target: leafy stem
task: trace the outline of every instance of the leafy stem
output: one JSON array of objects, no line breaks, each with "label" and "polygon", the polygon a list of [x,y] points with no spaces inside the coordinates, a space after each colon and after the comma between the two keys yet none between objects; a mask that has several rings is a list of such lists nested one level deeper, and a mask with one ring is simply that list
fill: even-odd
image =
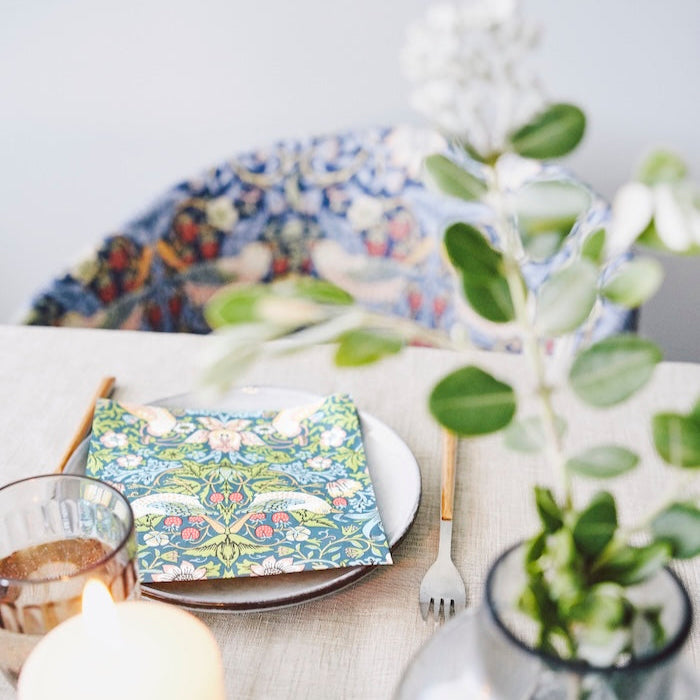
[{"label": "leafy stem", "polygon": [[534,391],[538,400],[545,441],[545,449],[550,463],[561,478],[564,489],[565,507],[570,508],[572,504],[571,476],[566,468],[564,453],[560,433],[557,428],[556,417],[552,401],[552,389],[547,379],[541,342],[528,309],[527,293],[522,281],[518,259],[521,255],[522,249],[520,236],[512,214],[509,210],[504,192],[499,180],[497,172],[494,168],[488,182],[490,200],[493,206],[498,228],[503,234],[503,256],[504,274],[513,303],[514,315],[522,335],[523,351],[531,368],[535,381]]}]

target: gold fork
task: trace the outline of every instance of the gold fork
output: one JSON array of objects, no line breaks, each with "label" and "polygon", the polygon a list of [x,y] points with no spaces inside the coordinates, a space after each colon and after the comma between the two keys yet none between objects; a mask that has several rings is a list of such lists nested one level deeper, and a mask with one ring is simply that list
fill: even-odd
[{"label": "gold fork", "polygon": [[426,620],[432,603],[435,621],[439,619],[441,608],[445,619],[466,607],[466,593],[464,581],[454,564],[451,557],[452,526],[457,448],[458,441],[456,435],[450,431],[444,430],[441,475],[441,513],[438,555],[435,561],[425,574],[419,590],[419,604],[422,616]]}]

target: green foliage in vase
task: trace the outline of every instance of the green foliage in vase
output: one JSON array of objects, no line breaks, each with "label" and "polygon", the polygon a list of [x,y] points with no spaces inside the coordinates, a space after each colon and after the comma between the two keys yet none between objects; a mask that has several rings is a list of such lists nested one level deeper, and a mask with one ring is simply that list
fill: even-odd
[{"label": "green foliage in vase", "polygon": [[[601,409],[621,404],[647,384],[662,353],[648,340],[625,334],[588,344],[582,331],[594,318],[600,298],[628,308],[637,308],[653,295],[661,284],[662,268],[654,259],[638,256],[620,265],[612,266],[611,245],[625,223],[613,222],[609,231],[597,230],[586,238],[578,251],[533,294],[524,288],[518,266],[527,241],[514,210],[498,187],[498,159],[483,168],[487,202],[501,202],[499,221],[501,248],[495,251],[486,234],[464,224],[453,224],[446,232],[445,243],[451,261],[461,278],[465,298],[475,312],[491,321],[516,321],[533,370],[539,413],[534,416],[518,416],[503,410],[499,421],[485,415],[476,399],[456,377],[478,368],[466,367],[443,379],[433,391],[429,405],[438,422],[463,435],[476,435],[506,428],[506,444],[513,449],[546,454],[559,479],[559,496],[544,486],[535,489],[535,502],[542,528],[530,539],[525,566],[528,582],[519,602],[520,609],[539,623],[539,647],[550,653],[607,665],[641,652],[634,646],[642,627],[660,645],[665,634],[657,611],[634,604],[630,589],[673,560],[700,554],[700,512],[697,501],[687,501],[682,493],[662,504],[635,528],[620,525],[614,495],[601,489],[588,502],[576,503],[573,487],[575,479],[611,479],[634,470],[640,459],[631,449],[618,445],[593,445],[580,454],[566,455],[563,420],[554,409],[557,389],[545,378],[545,346],[552,339],[579,332],[578,350],[570,364],[567,383],[582,403]],[[511,149],[525,157],[546,158],[563,155],[579,142],[584,128],[577,109],[557,104],[512,134]],[[671,466],[687,470],[700,469],[700,403],[686,415],[662,413],[653,417],[654,444],[659,455]],[[685,165],[672,153],[654,153],[640,168],[639,181],[643,188],[674,187],[681,200],[679,211],[688,203]],[[652,241],[654,247],[684,254],[695,252],[697,241],[680,238],[667,229],[661,237],[653,214],[625,243]],[[698,206],[685,211],[689,229],[698,224]],[[504,405],[509,399],[508,386],[493,377]],[[437,408],[454,405],[453,412]],[[489,303],[494,297],[502,300],[500,304]],[[554,252],[561,239],[554,238]]]},{"label": "green foliage in vase", "polygon": [[[528,579],[518,607],[538,623],[540,648],[555,654],[606,665],[636,653],[633,631],[644,627],[659,645],[665,636],[658,610],[636,606],[629,590],[675,558],[690,558],[700,553],[700,507],[683,493],[658,505],[643,522],[631,527],[620,524],[614,494],[603,489],[581,503],[573,489],[579,479],[610,481],[637,468],[639,456],[626,446],[603,443],[570,455],[565,446],[568,424],[556,409],[557,394],[567,386],[582,403],[601,410],[623,403],[648,383],[662,354],[652,342],[629,333],[590,342],[603,299],[626,308],[638,308],[657,291],[663,275],[658,261],[640,255],[621,261],[619,253],[638,241],[678,254],[697,253],[698,202],[690,196],[684,163],[672,153],[656,152],[642,166],[638,180],[626,186],[614,208],[610,225],[587,233],[564,257],[564,261],[536,291],[524,284],[523,266],[558,253],[590,200],[589,194],[566,179],[528,177],[516,187],[503,182],[509,159],[548,159],[565,155],[580,142],[586,125],[582,111],[571,105],[555,104],[509,134],[504,150],[467,162],[437,154],[425,162],[428,180],[446,195],[464,200],[481,200],[492,209],[497,244],[480,227],[464,222],[451,223],[444,233],[444,246],[465,301],[485,320],[498,324],[515,323],[532,375],[535,414],[526,414],[515,387],[470,363],[441,379],[429,395],[429,410],[441,425],[468,438],[503,430],[508,448],[542,455],[553,471],[554,486],[537,486],[533,500],[541,528],[531,536],[524,565]],[[470,347],[402,319],[374,314],[356,305],[346,292],[319,280],[306,279],[221,292],[208,307],[208,320],[228,333],[226,353],[209,367],[209,379],[227,384],[246,358],[256,357],[265,341],[284,338],[281,349],[295,349],[326,341],[336,341],[338,365],[363,365],[399,351],[415,339],[470,354]],[[654,445],[669,469],[700,470],[700,402],[686,414],[660,413],[652,418]],[[548,346],[566,340],[573,340],[569,368],[560,386],[548,377]],[[669,202],[675,203],[676,224],[688,227],[680,235],[669,228]],[[630,224],[630,205],[648,205],[648,217],[636,207]],[[462,153],[475,150],[461,143]]]}]

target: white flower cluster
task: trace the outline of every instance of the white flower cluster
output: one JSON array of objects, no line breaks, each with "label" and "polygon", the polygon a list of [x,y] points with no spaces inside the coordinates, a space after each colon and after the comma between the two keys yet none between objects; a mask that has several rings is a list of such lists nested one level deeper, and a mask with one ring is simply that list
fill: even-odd
[{"label": "white flower cluster", "polygon": [[544,105],[544,98],[536,74],[527,64],[527,57],[538,44],[539,34],[538,28],[522,20],[517,11],[516,0],[474,0],[433,5],[423,18],[410,26],[401,56],[402,67],[407,78],[413,85],[412,105],[446,135],[467,143],[480,154],[485,156],[503,150],[509,132],[529,121]]}]

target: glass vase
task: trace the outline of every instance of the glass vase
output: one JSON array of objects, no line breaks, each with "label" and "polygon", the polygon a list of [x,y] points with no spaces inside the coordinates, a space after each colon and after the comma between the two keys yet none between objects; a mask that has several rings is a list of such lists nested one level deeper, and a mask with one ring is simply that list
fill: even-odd
[{"label": "glass vase", "polygon": [[691,602],[684,587],[673,571],[664,568],[643,584],[634,587],[633,595],[636,602],[660,607],[666,639],[662,647],[636,656],[618,666],[598,667],[579,660],[565,660],[546,654],[534,647],[537,628],[532,620],[519,611],[515,604],[526,582],[523,561],[525,545],[519,544],[503,553],[490,569],[485,586],[484,600],[477,610],[468,610],[444,625],[414,658],[406,672],[397,691],[396,699],[447,700],[466,698],[473,700],[688,700],[700,698],[700,684],[697,676],[682,656],[681,651],[690,633],[692,618]]},{"label": "glass vase", "polygon": [[[524,545],[517,545],[501,555],[490,570],[486,584],[482,625],[488,648],[484,649],[483,658],[486,671],[496,688],[502,688],[503,697],[515,697],[510,690],[517,687],[520,664],[538,669],[533,678],[533,686],[526,697],[536,700],[658,700],[674,697],[700,697],[700,695],[679,695],[677,675],[681,650],[691,632],[692,608],[688,594],[677,576],[668,569],[663,569],[641,584],[634,586],[631,594],[637,604],[658,607],[661,611],[661,621],[666,637],[661,648],[653,648],[642,639],[636,641],[647,650],[628,658],[619,665],[599,667],[578,659],[564,660],[533,648],[537,626],[513,605],[525,585],[524,558]],[[505,655],[519,658],[519,664],[502,663]],[[646,631],[640,628],[638,637],[643,637]]]}]

